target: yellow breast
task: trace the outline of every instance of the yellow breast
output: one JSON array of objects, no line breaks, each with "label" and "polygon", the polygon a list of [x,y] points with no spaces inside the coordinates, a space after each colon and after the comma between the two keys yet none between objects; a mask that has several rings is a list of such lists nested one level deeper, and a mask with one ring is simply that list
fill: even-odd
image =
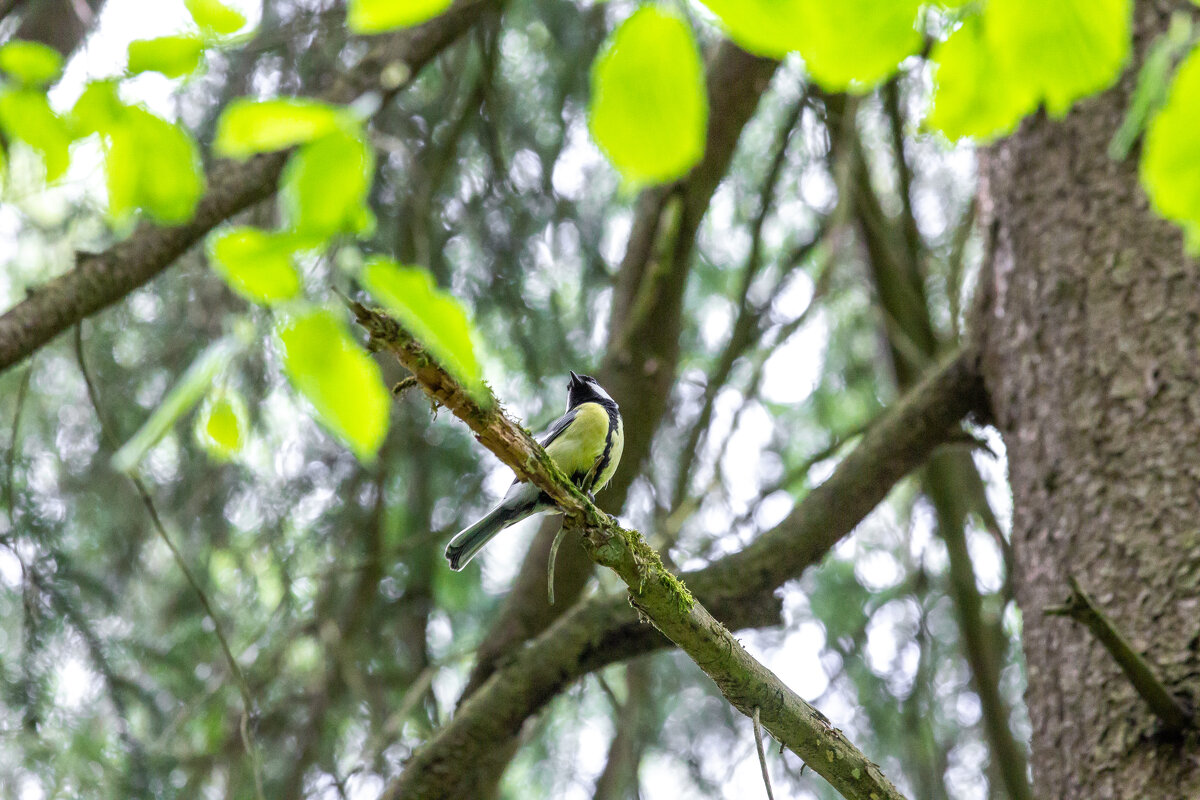
[{"label": "yellow breast", "polygon": [[548,454],[560,469],[569,477],[576,473],[587,473],[599,457],[603,454],[608,434],[609,418],[607,411],[598,403],[585,403],[578,406],[575,418],[567,429],[546,448]]}]

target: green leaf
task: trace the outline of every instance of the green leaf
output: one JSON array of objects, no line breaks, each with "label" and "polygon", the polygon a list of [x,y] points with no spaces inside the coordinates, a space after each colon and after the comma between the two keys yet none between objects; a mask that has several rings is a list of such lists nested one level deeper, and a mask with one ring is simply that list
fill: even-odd
[{"label": "green leaf", "polygon": [[223,4],[217,0],[185,0],[185,5],[196,23],[204,31],[223,36],[231,34],[236,32],[245,26],[247,19],[242,13]]},{"label": "green leaf", "polygon": [[741,47],[753,53],[774,58],[781,58],[798,47],[801,31],[808,22],[807,3],[803,0],[701,0],[719,19],[728,36]]},{"label": "green leaf", "polygon": [[198,66],[204,50],[204,43],[198,35],[176,35],[130,42],[128,49],[128,71],[133,74],[149,71],[156,71],[170,78],[176,78],[192,73]]},{"label": "green leaf", "polygon": [[119,99],[117,81],[109,79],[88,83],[71,111],[70,117],[75,135],[80,137],[95,133],[104,133],[122,121],[128,107]]},{"label": "green leaf", "polygon": [[101,134],[105,148],[105,162],[110,218],[123,219],[140,208],[159,222],[177,224],[190,220],[205,189],[205,179],[196,142],[183,128],[160,118],[141,107],[126,105],[118,98],[115,81],[99,81],[88,84],[71,112],[75,135]]},{"label": "green leaf", "polygon": [[984,10],[984,29],[991,51],[1003,64],[1004,78],[1030,90],[1043,102],[1051,116],[1063,116],[1075,101],[1107,88],[1115,82],[1128,57],[1131,43],[1132,0],[1058,0],[1048,3],[1041,0],[990,0]]},{"label": "green leaf", "polygon": [[313,405],[319,421],[364,460],[373,459],[386,434],[391,394],[384,385],[378,365],[353,339],[342,322],[329,311],[314,310],[280,323],[275,330],[284,350],[284,369],[293,385]]},{"label": "green leaf", "polygon": [[1182,224],[1188,236],[1189,248],[1194,249],[1200,242],[1200,136],[1196,136],[1200,127],[1200,49],[1194,49],[1180,67],[1170,87],[1166,103],[1149,125],[1142,154],[1141,177],[1156,213]]},{"label": "green leaf", "polygon": [[1192,38],[1192,24],[1189,16],[1181,12],[1175,12],[1168,30],[1156,38],[1147,51],[1138,75],[1137,84],[1129,101],[1125,117],[1110,143],[1108,150],[1109,157],[1118,161],[1126,158],[1152,115],[1157,112],[1165,101],[1170,77],[1177,60]]},{"label": "green leaf", "polygon": [[244,341],[239,337],[231,335],[222,338],[208,347],[195,359],[179,381],[175,384],[137,432],[113,455],[112,466],[119,471],[127,472],[137,465],[151,447],[183,416],[195,406],[200,399],[210,388],[216,376],[244,347]]},{"label": "green leaf", "polygon": [[209,393],[197,417],[194,432],[197,440],[210,456],[219,461],[228,461],[241,451],[248,429],[248,413],[245,401],[238,393],[226,390],[217,390]]},{"label": "green leaf", "polygon": [[23,84],[33,87],[41,87],[53,82],[60,76],[63,65],[62,56],[54,49],[38,42],[13,40],[0,47],[0,69]]},{"label": "green leaf", "polygon": [[177,125],[170,123],[139,107],[125,107],[124,112],[115,119],[105,132],[108,141],[106,164],[110,216],[119,220],[139,208],[158,221],[167,224],[179,224],[190,220],[204,191],[205,183],[198,148],[189,134]]},{"label": "green leaf", "polygon": [[367,291],[391,313],[396,316],[403,326],[434,355],[477,401],[486,402],[488,398],[474,344],[475,335],[464,306],[453,296],[437,288],[429,272],[420,268],[400,266],[390,259],[372,256],[367,262],[360,278]]},{"label": "green leaf", "polygon": [[236,158],[244,158],[258,153],[284,149],[316,139],[332,132],[348,122],[347,111],[317,101],[295,98],[283,98],[260,101],[249,98],[239,98],[227,105],[219,120],[213,149],[221,156]]},{"label": "green leaf", "polygon": [[920,50],[922,38],[915,25],[922,0],[841,0],[835,3],[824,0],[702,0],[720,19],[732,39],[749,51],[778,59],[792,51],[800,51],[813,78],[824,88],[835,91],[850,89],[866,90],[895,72],[900,61]]},{"label": "green leaf", "polygon": [[51,182],[62,176],[69,164],[69,146],[72,138],[68,123],[52,110],[44,93],[40,90],[23,88],[3,91],[0,95],[0,126],[9,137],[23,141],[40,154],[45,165],[47,182]]},{"label": "green leaf", "polygon": [[208,255],[213,268],[230,286],[236,293],[253,302],[268,305],[296,297],[301,291],[300,277],[292,263],[294,252],[302,245],[295,236],[284,233],[274,233],[251,227],[238,227],[216,231],[208,238]]},{"label": "green leaf", "polygon": [[325,238],[342,233],[370,234],[374,220],[367,206],[367,196],[370,189],[375,164],[373,151],[359,132],[337,130],[307,144],[291,157],[283,175],[281,191],[285,219],[290,229],[298,233]]},{"label": "green leaf", "polygon": [[932,111],[925,122],[926,126],[940,131],[953,141],[969,135],[985,141],[1010,133],[1024,116],[1036,109],[1038,100],[1034,90],[1026,84],[1010,80],[1004,71],[1003,64],[992,51],[983,29],[983,21],[977,16],[966,19],[963,25],[946,40],[935,45],[930,59],[934,66],[935,92]]},{"label": "green leaf", "polygon": [[623,177],[633,184],[668,182],[685,174],[700,160],[704,151],[708,110],[702,61],[686,22],[653,6],[644,6],[628,18],[611,36],[592,66],[589,124],[593,137]]},{"label": "green leaf", "polygon": [[360,34],[370,34],[379,33],[420,24],[438,15],[450,7],[453,0],[350,0],[348,7],[347,23],[351,31]]}]

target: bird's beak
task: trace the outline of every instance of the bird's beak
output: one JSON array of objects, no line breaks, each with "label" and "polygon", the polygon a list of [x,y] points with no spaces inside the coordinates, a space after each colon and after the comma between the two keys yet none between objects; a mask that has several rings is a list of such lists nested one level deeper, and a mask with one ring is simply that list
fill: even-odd
[{"label": "bird's beak", "polygon": [[571,380],[571,384],[577,384],[581,383],[581,380],[577,374],[570,370]]}]

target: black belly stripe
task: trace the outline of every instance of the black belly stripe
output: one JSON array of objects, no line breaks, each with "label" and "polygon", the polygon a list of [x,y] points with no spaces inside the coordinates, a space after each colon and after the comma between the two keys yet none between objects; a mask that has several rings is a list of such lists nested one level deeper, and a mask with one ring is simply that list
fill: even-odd
[{"label": "black belly stripe", "polygon": [[594,468],[590,471],[591,481],[584,491],[591,491],[596,481],[608,466],[611,456],[613,445],[613,435],[617,426],[617,410],[605,408],[609,415],[609,424],[604,449]]}]

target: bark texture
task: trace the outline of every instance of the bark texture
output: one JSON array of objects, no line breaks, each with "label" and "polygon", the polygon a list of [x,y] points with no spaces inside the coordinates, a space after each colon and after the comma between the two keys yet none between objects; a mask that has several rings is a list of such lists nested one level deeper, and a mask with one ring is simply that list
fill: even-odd
[{"label": "bark texture", "polygon": [[[1067,598],[1071,575],[1161,674],[1172,691],[1190,700],[1200,691],[1200,469],[1195,440],[1200,421],[1197,262],[1186,258],[1177,228],[1154,217],[1138,184],[1136,159],[1114,163],[1104,152],[1124,113],[1137,69],[1132,64],[1118,87],[1081,105],[1062,122],[1036,117],[986,156],[984,170],[985,211],[996,227],[997,244],[985,315],[984,370],[993,409],[1007,444],[1014,504],[1013,541],[1017,564],[1014,586],[1023,615],[1035,788],[1041,798],[1179,798],[1200,796],[1200,762],[1194,737],[1174,740],[1158,732],[1158,722],[1093,635],[1076,622],[1042,613]],[[1141,54],[1155,33],[1164,29],[1174,4],[1141,0],[1135,5],[1136,51]]]}]

